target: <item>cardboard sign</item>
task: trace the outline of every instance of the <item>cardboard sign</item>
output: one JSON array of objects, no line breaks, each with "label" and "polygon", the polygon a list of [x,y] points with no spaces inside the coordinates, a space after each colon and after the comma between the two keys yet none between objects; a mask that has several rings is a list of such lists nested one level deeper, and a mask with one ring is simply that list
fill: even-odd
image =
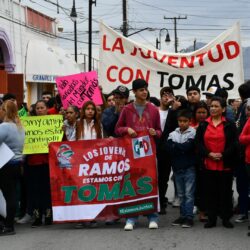
[{"label": "cardboard sign", "polygon": [[55,222],[99,220],[109,220],[118,218],[135,216],[141,214],[148,214],[157,211],[158,193],[156,168],[155,147],[153,138],[148,135],[144,135],[137,138],[119,138],[91,140],[69,142],[53,143],[49,145],[50,149],[49,158],[51,190],[52,194],[53,220]]},{"label": "cardboard sign", "polygon": [[45,116],[36,116],[22,117],[21,120],[23,126],[25,130],[25,141],[24,145],[23,154],[31,154],[44,153],[48,153],[48,144],[51,142],[57,142],[62,140],[63,134],[62,128],[63,122],[62,115],[49,115]]},{"label": "cardboard sign", "polygon": [[97,73],[94,71],[90,71],[92,72],[83,73],[72,75],[61,77],[57,77],[56,80],[57,87],[63,104],[64,109],[65,109],[70,105],[74,105],[78,107],[79,108],[81,108],[86,101],[93,101],[96,105],[100,105],[103,103],[100,90],[98,84]]}]

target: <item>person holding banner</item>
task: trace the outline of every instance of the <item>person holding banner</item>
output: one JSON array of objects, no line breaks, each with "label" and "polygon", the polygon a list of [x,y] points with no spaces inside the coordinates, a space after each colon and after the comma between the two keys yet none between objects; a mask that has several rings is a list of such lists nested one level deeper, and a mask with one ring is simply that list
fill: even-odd
[{"label": "person holding banner", "polygon": [[158,179],[160,203],[160,210],[159,214],[166,214],[166,210],[168,202],[168,198],[165,197],[167,190],[168,186],[168,182],[171,171],[171,167],[170,156],[166,150],[165,144],[170,133],[175,130],[178,126],[177,117],[177,110],[182,104],[175,98],[173,90],[169,87],[163,87],[160,91],[160,108],[159,108],[161,127],[162,131],[162,135],[157,142],[157,153]]},{"label": "person holding banner", "polygon": [[[4,166],[0,166],[0,188],[6,201],[6,207],[7,215],[4,220],[4,224],[0,231],[0,236],[7,235],[11,235],[15,234],[14,225],[14,220],[16,209],[16,186],[18,179],[20,175],[20,171],[23,159],[22,150],[23,152],[24,139],[25,135],[24,130],[21,125],[18,115],[17,105],[11,100],[6,100],[2,105],[1,114],[3,121],[0,125],[0,147],[4,142],[8,147],[12,151],[14,155]],[[7,157],[5,155],[1,155],[1,158]]]},{"label": "person holding banner", "polygon": [[[103,133],[102,126],[100,121],[100,117],[98,114],[96,106],[93,101],[88,101],[86,102],[85,102],[81,110],[80,118],[76,125],[76,140],[91,140],[103,138]],[[96,221],[92,221],[89,223],[78,223],[75,227],[76,229],[80,229],[84,227],[85,226],[96,227],[97,223]]]},{"label": "person holding banner", "polygon": [[102,126],[100,121],[100,117],[98,115],[96,105],[91,101],[87,101],[83,106],[81,110],[80,120],[77,122],[76,131],[76,139],[79,140],[87,140],[98,139],[103,138],[103,133]]},{"label": "person holding banner", "polygon": [[[52,214],[51,203],[50,184],[49,169],[48,158],[48,154],[46,153],[44,154],[34,154],[28,155],[27,160],[28,168],[28,172],[29,178],[28,176],[29,183],[28,183],[30,190],[31,199],[31,203],[34,209],[33,213],[34,217],[34,221],[32,224],[33,229],[42,225],[42,215],[45,214],[45,225],[52,225]],[[48,111],[46,103],[43,99],[36,102],[35,106],[36,116],[43,116],[47,115],[47,111]]]},{"label": "person holding banner", "polygon": [[[131,137],[137,137],[137,133],[142,132],[147,132],[151,136],[160,138],[162,131],[161,133],[160,117],[158,109],[154,105],[147,101],[148,91],[148,84],[145,80],[141,79],[135,79],[132,84],[132,89],[135,95],[135,102],[127,105],[123,108],[120,116],[115,128],[115,133],[119,136],[124,136],[128,135]],[[158,215],[155,213],[147,215],[149,222],[149,229],[158,229]],[[134,226],[138,219],[138,217],[134,217],[130,218],[127,218],[125,227],[124,228],[125,231],[129,231],[133,230]]]}]

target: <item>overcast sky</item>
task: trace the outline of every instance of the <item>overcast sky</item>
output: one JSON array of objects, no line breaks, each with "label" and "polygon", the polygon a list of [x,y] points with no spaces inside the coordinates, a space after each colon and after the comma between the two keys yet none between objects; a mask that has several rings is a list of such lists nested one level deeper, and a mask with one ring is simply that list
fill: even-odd
[{"label": "overcast sky", "polygon": [[[170,44],[165,44],[164,39],[165,33],[162,31],[162,49],[168,51],[174,52],[174,25],[172,20],[164,20],[164,17],[183,17],[187,16],[187,19],[177,21],[178,36],[179,44],[178,51],[193,45],[195,38],[197,42],[207,43],[213,39],[236,22],[240,20],[241,30],[242,45],[246,47],[250,46],[250,0],[127,0],[127,11],[129,26],[130,28],[129,33],[133,33],[134,31],[148,27],[156,30],[152,31],[144,31],[130,37],[131,39],[144,44],[155,46],[156,37],[159,37],[159,30],[163,28],[167,28],[170,34],[171,40]],[[93,5],[93,56],[98,58],[99,40],[99,30],[98,21],[101,19],[110,26],[116,28],[120,28],[122,24],[122,0],[96,0],[96,6]],[[72,6],[73,0],[58,0],[60,6],[58,15],[56,6],[51,3],[57,3],[57,0],[22,0],[22,3],[58,19],[64,28],[63,36],[69,38],[74,39],[73,24],[69,17]],[[77,26],[78,34],[78,42],[79,53],[87,53],[88,49],[88,0],[75,0],[78,16]],[[61,46],[67,49],[73,50],[74,46],[74,42],[61,40]]]}]

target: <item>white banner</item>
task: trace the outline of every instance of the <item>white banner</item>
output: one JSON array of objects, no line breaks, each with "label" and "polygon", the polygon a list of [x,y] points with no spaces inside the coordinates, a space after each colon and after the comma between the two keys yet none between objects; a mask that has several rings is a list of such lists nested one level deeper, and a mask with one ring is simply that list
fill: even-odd
[{"label": "white banner", "polygon": [[134,79],[139,78],[145,79],[149,84],[150,95],[159,97],[160,89],[165,86],[169,86],[174,90],[175,94],[186,95],[186,89],[191,86],[195,85],[200,88],[202,92],[208,90],[211,86],[223,87],[227,89],[229,94],[229,98],[233,98],[238,97],[238,86],[244,82],[242,51],[240,39],[240,27],[238,22],[229,29],[224,32],[204,47],[196,51],[188,53],[170,53],[137,43],[123,36],[104,24],[100,23],[101,38],[100,47],[99,81],[103,87],[104,93],[108,93],[121,84],[131,89],[131,84]]}]

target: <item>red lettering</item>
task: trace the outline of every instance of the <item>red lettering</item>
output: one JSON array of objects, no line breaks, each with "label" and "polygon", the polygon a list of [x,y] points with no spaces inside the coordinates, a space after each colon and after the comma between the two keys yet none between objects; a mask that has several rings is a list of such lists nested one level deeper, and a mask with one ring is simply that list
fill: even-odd
[{"label": "red lettering", "polygon": [[187,67],[192,68],[194,67],[194,61],[195,57],[193,56],[192,55],[189,62],[187,57],[181,57],[180,68],[183,68],[187,66]]},{"label": "red lettering", "polygon": [[209,50],[208,53],[208,57],[210,60],[210,61],[214,62],[218,62],[222,60],[223,60],[223,54],[222,49],[220,44],[217,44],[216,46],[218,53],[218,58],[214,58],[212,52],[212,50]]},{"label": "red lettering", "polygon": [[[109,82],[117,82],[117,81],[123,84],[129,84],[134,79],[141,78],[147,81],[148,83],[150,75],[150,70],[147,70],[147,72],[143,74],[142,70],[140,69],[135,69],[135,70],[129,67],[122,67],[120,70],[117,66],[113,65],[107,69],[107,78]],[[112,73],[112,77],[111,75]]]},{"label": "red lettering", "polygon": [[168,59],[168,64],[172,66],[177,63],[178,59],[178,57],[174,56],[169,56]]},{"label": "red lettering", "polygon": [[117,38],[112,48],[112,51],[118,50],[122,53],[120,54],[124,54],[124,50],[122,40],[122,38]]},{"label": "red lettering", "polygon": [[135,56],[137,52],[137,48],[135,46],[134,48],[130,55],[133,56]]},{"label": "red lettering", "polygon": [[206,52],[202,53],[195,56],[198,58],[198,59],[200,66],[204,66],[204,59],[203,61],[204,56],[208,53]]},{"label": "red lettering", "polygon": [[[224,46],[226,53],[228,59],[232,59],[238,56],[240,52],[240,48],[238,43],[234,41],[228,41],[230,42],[226,42],[224,45]],[[230,49],[231,45],[234,49],[234,54],[233,51],[232,53]]]},{"label": "red lettering", "polygon": [[106,41],[107,43],[106,39],[106,35],[104,35],[103,38],[103,50],[110,51],[110,48],[107,48],[107,46]]},{"label": "red lettering", "polygon": [[151,58],[151,50],[147,50],[147,54],[146,56],[141,48],[139,48],[140,53],[142,57],[142,58],[147,59]]},{"label": "red lettering", "polygon": [[145,78],[141,69],[138,69],[136,72],[136,79],[141,78],[139,79],[143,79],[147,82],[149,82],[150,72],[150,70],[147,70],[146,75],[146,76]]},{"label": "red lettering", "polygon": [[118,70],[118,67],[114,65],[110,66],[107,70],[107,78],[110,82],[114,82],[117,80],[115,78],[111,78],[111,70]]},{"label": "red lettering", "polygon": [[[125,67],[121,68],[121,69],[119,73],[119,81],[124,84],[127,84],[131,82],[133,78],[133,69],[128,67]],[[127,75],[128,75],[128,79],[126,79],[128,80],[124,79],[124,75]],[[128,73],[126,74],[126,70]]]},{"label": "red lettering", "polygon": [[164,55],[159,59],[158,60],[157,53],[155,50],[153,53],[153,58],[161,63],[167,58],[167,55]]}]

